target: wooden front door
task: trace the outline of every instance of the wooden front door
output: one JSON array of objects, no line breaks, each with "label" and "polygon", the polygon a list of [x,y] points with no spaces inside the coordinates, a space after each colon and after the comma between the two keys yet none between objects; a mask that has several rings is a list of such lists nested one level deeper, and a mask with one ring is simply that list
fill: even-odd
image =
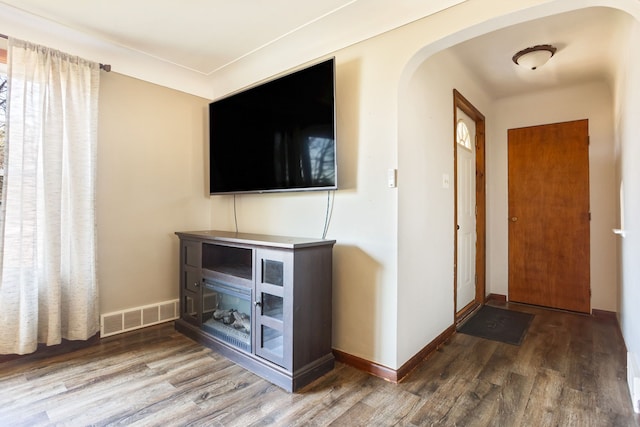
[{"label": "wooden front door", "polygon": [[569,122],[508,130],[509,266],[509,300],[514,301],[586,313],[590,313],[590,242],[588,120]]}]

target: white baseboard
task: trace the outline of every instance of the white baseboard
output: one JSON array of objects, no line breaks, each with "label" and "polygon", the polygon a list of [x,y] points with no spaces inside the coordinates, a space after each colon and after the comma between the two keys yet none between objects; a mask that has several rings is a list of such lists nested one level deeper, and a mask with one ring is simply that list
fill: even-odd
[{"label": "white baseboard", "polygon": [[635,412],[640,414],[640,360],[637,356],[630,352],[627,352],[627,380],[630,394]]},{"label": "white baseboard", "polygon": [[179,300],[166,301],[149,305],[137,307],[110,313],[102,314],[101,319],[100,335],[102,338],[113,335],[149,326],[174,320],[179,317]]}]

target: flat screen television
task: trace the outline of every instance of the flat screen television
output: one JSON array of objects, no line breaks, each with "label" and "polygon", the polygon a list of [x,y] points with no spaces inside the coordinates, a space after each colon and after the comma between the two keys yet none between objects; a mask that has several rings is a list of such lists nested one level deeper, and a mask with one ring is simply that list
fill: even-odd
[{"label": "flat screen television", "polygon": [[322,190],[337,189],[335,89],[335,65],[333,58],[213,102],[209,106],[210,148],[210,194],[260,193],[267,192]]}]

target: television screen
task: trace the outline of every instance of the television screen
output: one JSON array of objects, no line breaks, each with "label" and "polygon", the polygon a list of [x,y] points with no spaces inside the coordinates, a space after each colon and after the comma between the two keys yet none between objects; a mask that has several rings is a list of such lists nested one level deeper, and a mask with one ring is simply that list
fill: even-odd
[{"label": "television screen", "polygon": [[337,189],[335,127],[334,58],[320,63],[211,103],[209,107],[210,131],[210,194],[321,190]]}]

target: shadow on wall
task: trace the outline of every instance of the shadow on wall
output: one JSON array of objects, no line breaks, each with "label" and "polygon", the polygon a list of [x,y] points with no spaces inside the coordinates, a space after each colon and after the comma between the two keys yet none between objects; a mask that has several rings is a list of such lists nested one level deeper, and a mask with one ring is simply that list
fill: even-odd
[{"label": "shadow on wall", "polygon": [[202,158],[204,171],[203,178],[203,182],[204,196],[208,198],[210,197],[210,184],[209,180],[210,176],[210,159],[209,155],[210,145],[210,133],[209,110],[209,103],[201,111],[202,116],[203,130],[204,140],[202,146]]},{"label": "shadow on wall", "polygon": [[337,133],[336,137],[338,172],[338,185],[340,190],[353,190],[357,189],[359,128],[361,67],[359,59],[342,63],[336,63],[336,123]]},{"label": "shadow on wall", "polygon": [[339,350],[348,349],[347,353],[359,357],[369,359],[378,353],[376,338],[379,334],[378,325],[381,314],[379,313],[380,301],[379,280],[382,265],[358,247],[337,244],[334,248],[333,257],[333,347]]}]

